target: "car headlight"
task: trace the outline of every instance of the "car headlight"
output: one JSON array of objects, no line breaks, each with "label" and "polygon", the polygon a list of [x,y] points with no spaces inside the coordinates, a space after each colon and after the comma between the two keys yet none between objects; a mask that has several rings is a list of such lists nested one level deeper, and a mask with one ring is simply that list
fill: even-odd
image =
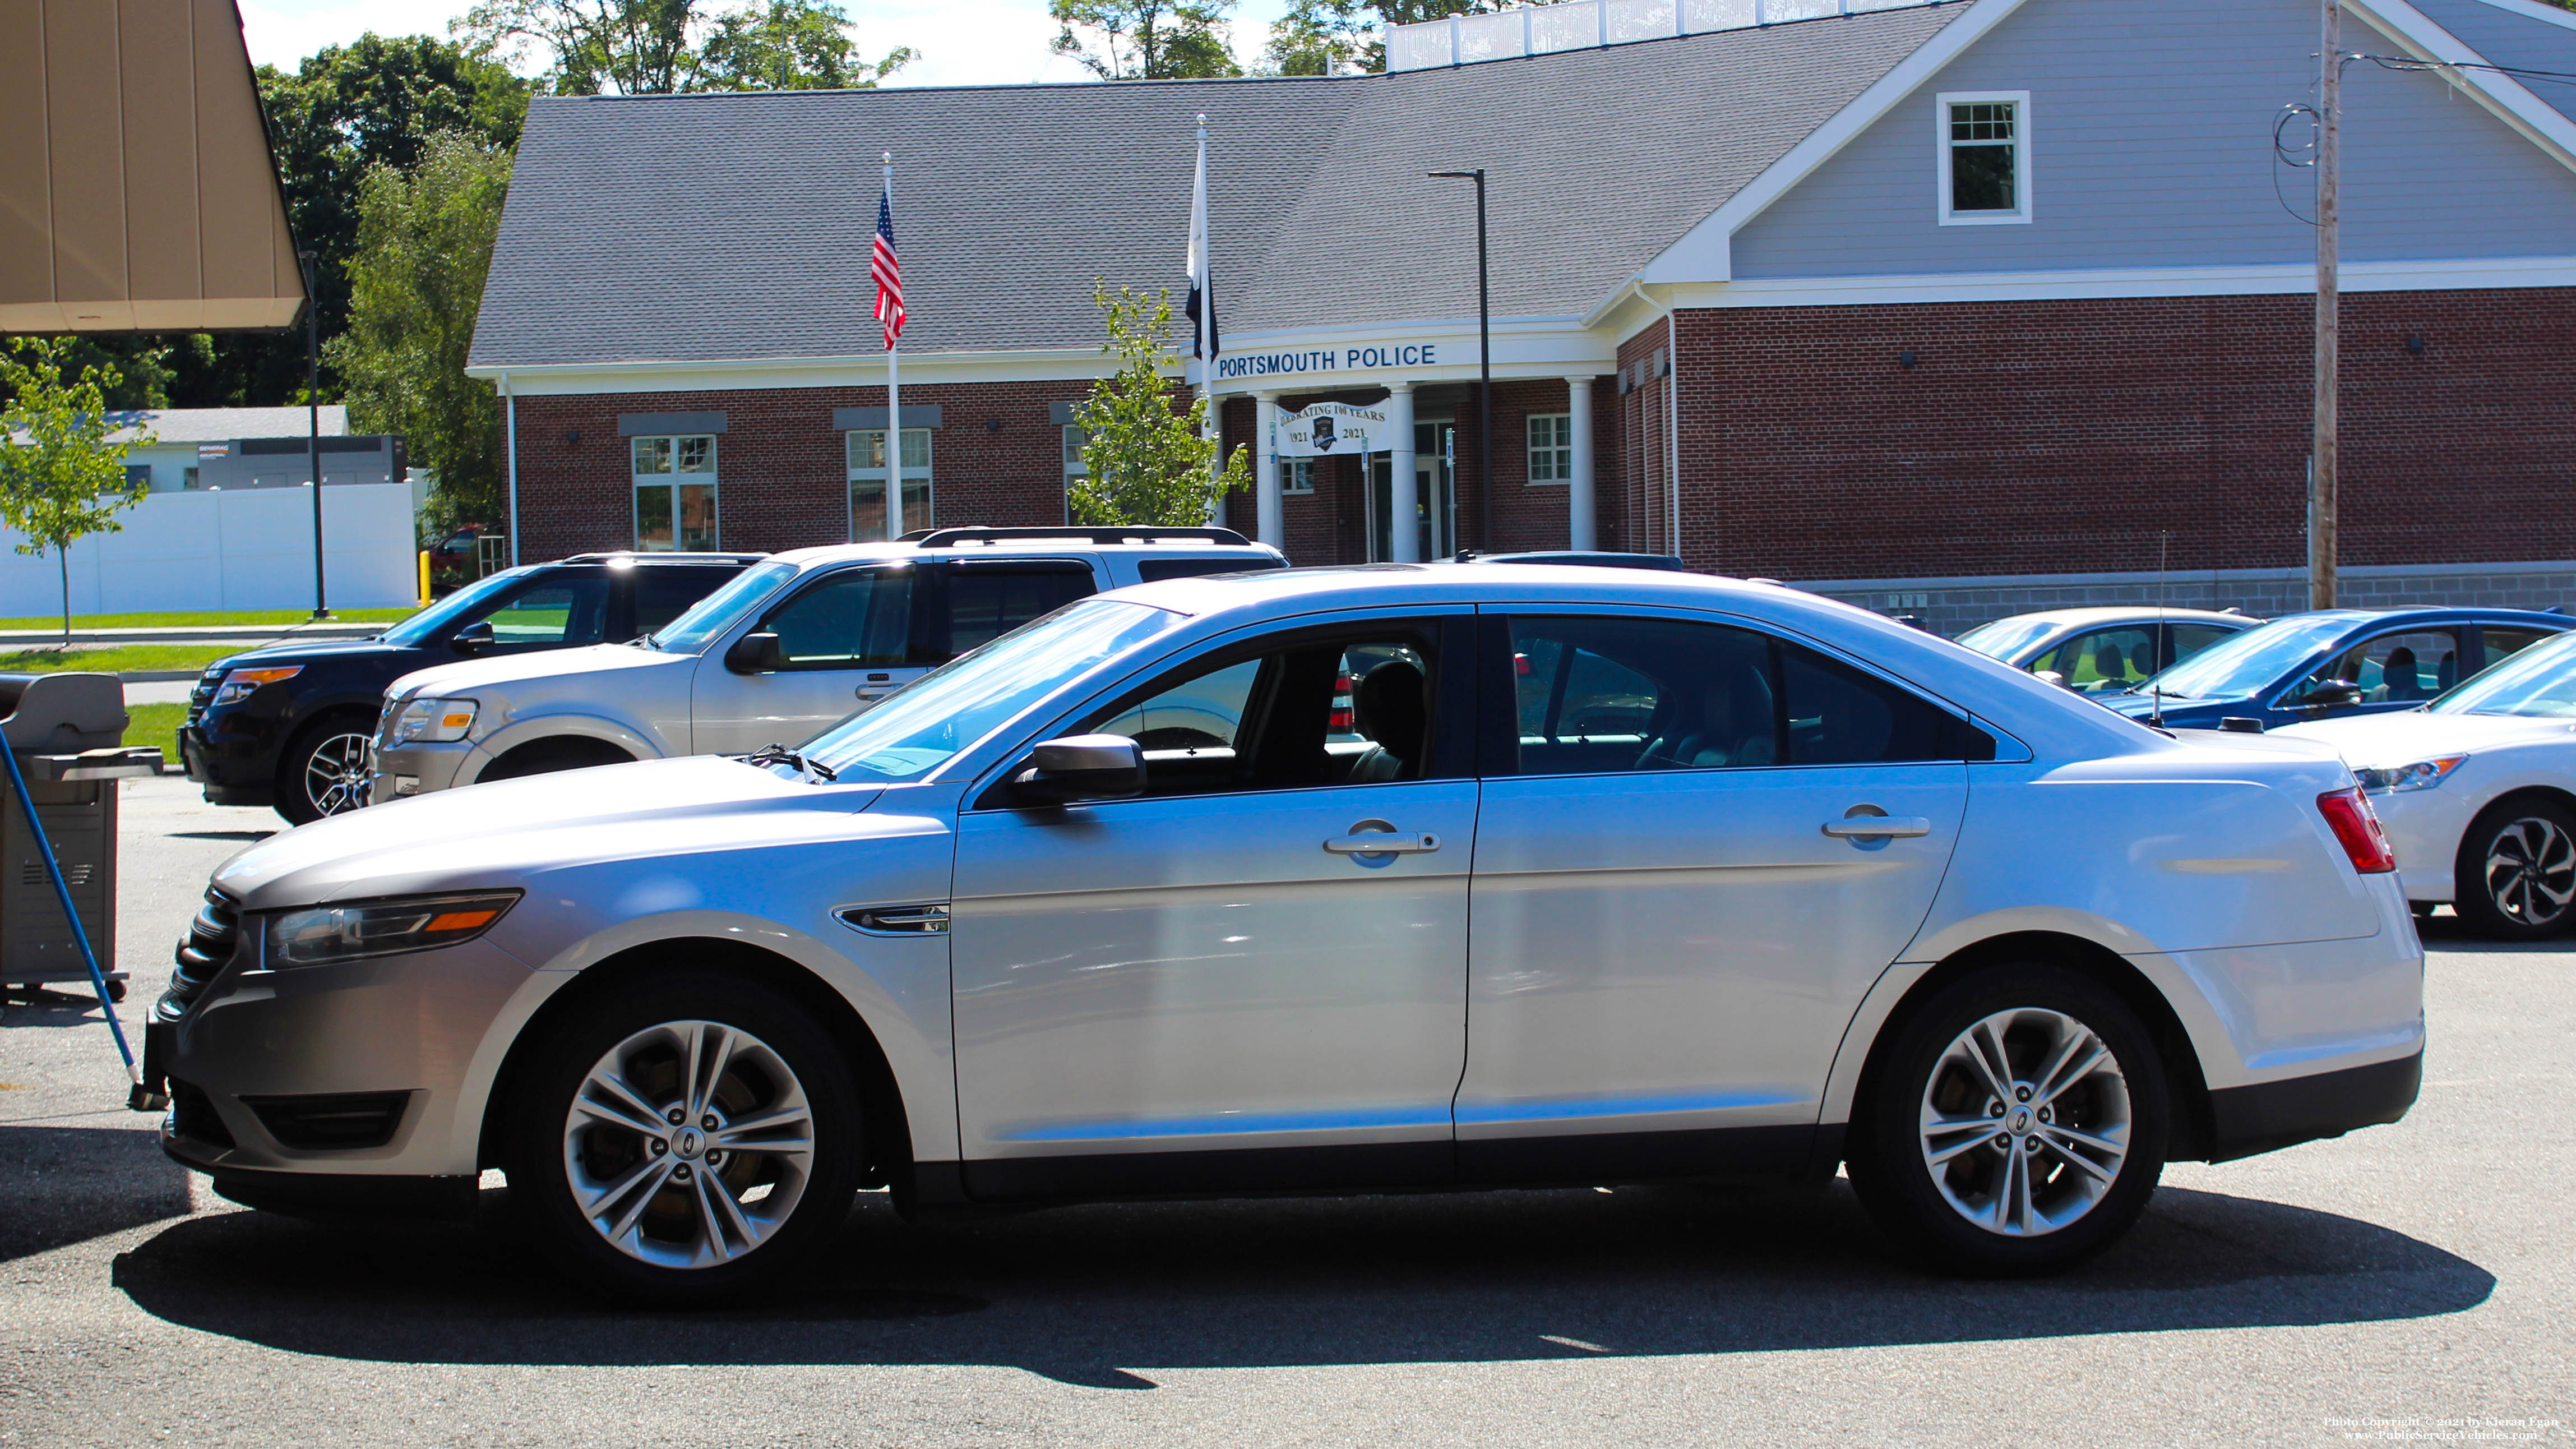
[{"label": "car headlight", "polygon": [[2469,756],[2457,755],[2386,767],[2364,767],[2353,770],[2356,778],[2366,793],[2377,794],[2413,791],[2434,788]]},{"label": "car headlight", "polygon": [[271,969],[319,965],[447,947],[474,939],[489,930],[521,897],[517,890],[495,892],[398,898],[289,910],[272,918],[264,935],[263,964]]},{"label": "car headlight", "polygon": [[397,745],[416,741],[451,742],[464,739],[475,721],[479,707],[477,702],[469,699],[452,700],[420,697],[405,704],[396,716],[389,737],[389,742]]},{"label": "car headlight", "polygon": [[232,669],[227,671],[211,703],[218,706],[233,703],[245,698],[266,684],[284,681],[300,673],[301,666]]}]

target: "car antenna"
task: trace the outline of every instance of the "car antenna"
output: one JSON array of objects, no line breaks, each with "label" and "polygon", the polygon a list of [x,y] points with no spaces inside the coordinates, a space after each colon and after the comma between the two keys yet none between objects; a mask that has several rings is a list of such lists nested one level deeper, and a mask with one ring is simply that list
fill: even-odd
[{"label": "car antenna", "polygon": [[2161,675],[2164,671],[2169,637],[2166,624],[2167,558],[2169,548],[2170,530],[2159,529],[2158,608],[2156,635],[2151,651],[2151,659],[2157,667],[2149,682],[2151,691],[2151,726],[2159,730],[2163,728],[2161,716]]}]

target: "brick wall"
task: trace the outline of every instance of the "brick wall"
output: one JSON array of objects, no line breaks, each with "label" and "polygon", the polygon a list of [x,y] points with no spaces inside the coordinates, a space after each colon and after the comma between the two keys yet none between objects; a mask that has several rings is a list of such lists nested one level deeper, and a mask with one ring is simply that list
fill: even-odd
[{"label": "brick wall", "polygon": [[[1681,313],[1677,364],[1683,411],[1684,554],[1696,568],[1797,580],[2152,571],[2158,530],[2169,530],[2175,570],[2302,567],[2310,422],[2311,301],[2288,296],[1708,310]],[[2350,294],[2342,309],[2341,557],[2346,567],[2576,558],[2576,511],[2568,507],[2576,447],[2576,289]],[[1660,325],[1631,340],[1623,361],[1661,333]]]}]

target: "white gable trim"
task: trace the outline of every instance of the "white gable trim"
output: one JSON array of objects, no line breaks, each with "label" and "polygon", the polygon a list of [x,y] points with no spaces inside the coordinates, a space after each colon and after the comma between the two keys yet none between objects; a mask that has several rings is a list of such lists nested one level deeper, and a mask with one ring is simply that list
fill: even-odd
[{"label": "white gable trim", "polygon": [[2525,18],[2576,31],[2576,13],[2538,0],[2480,0],[2489,6]]},{"label": "white gable trim", "polygon": [[2492,64],[2489,58],[2462,42],[2404,0],[2344,0],[2348,8],[2377,29],[2413,49],[2418,57],[2442,65],[2441,74],[2522,136],[2568,169],[2576,170],[2576,123],[2537,97],[2514,78],[2491,71],[2459,69],[2462,64]]},{"label": "white gable trim", "polygon": [[1725,281],[1731,277],[1731,236],[1889,112],[1907,96],[2026,3],[2022,0],[1973,0],[1967,12],[1944,27],[1644,267],[1636,279],[1646,283]]}]

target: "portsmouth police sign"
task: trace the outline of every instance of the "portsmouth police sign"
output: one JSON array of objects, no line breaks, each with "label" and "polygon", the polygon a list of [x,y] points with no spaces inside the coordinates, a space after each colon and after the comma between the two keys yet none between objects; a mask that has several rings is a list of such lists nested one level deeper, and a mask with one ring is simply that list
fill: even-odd
[{"label": "portsmouth police sign", "polygon": [[1217,370],[1220,379],[1240,379],[1301,374],[1364,371],[1387,368],[1416,368],[1438,366],[1435,343],[1386,343],[1320,347],[1306,350],[1253,353],[1219,357]]},{"label": "portsmouth police sign", "polygon": [[1387,414],[1383,408],[1321,401],[1297,412],[1280,412],[1275,454],[1285,457],[1324,457],[1384,450],[1387,446]]}]

